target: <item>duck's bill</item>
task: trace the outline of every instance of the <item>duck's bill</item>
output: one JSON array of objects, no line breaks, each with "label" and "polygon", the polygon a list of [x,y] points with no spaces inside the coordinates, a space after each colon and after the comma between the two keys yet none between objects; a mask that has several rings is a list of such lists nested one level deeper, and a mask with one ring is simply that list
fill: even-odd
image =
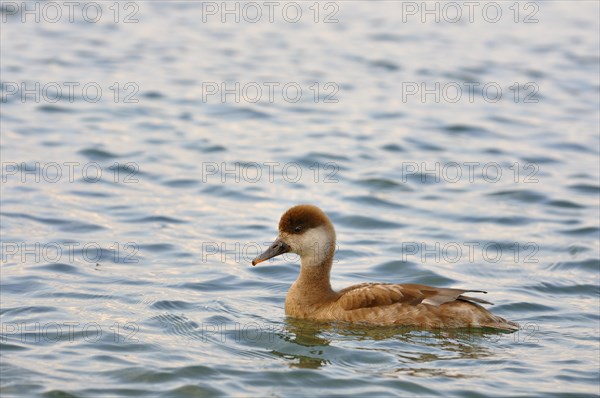
[{"label": "duck's bill", "polygon": [[262,262],[285,253],[289,252],[291,248],[286,243],[279,239],[276,239],[270,246],[267,250],[257,257],[252,261],[252,265],[254,266]]}]

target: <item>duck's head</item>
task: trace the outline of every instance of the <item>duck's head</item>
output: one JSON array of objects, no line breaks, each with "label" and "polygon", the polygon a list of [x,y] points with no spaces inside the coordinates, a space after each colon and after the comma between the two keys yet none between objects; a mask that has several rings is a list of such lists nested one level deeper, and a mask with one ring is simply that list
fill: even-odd
[{"label": "duck's head", "polygon": [[303,266],[330,264],[332,260],[335,247],[335,231],[331,222],[325,213],[316,206],[304,204],[295,206],[287,210],[282,216],[279,223],[279,233],[277,238],[266,251],[252,261],[253,265],[288,252],[298,254],[301,258]]}]

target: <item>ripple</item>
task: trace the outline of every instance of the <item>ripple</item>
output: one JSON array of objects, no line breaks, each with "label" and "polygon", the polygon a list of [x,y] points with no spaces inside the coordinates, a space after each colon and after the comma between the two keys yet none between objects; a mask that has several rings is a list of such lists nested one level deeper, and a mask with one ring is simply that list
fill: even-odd
[{"label": "ripple", "polygon": [[161,329],[165,331],[167,334],[181,336],[196,340],[200,340],[204,339],[202,330],[199,324],[189,319],[185,316],[168,313],[164,313],[150,318],[150,322],[158,322]]},{"label": "ripple", "polygon": [[488,217],[490,216],[464,216],[459,218],[459,221],[469,223],[491,223],[501,225],[516,226],[520,226],[529,224],[534,222],[535,220],[528,217],[520,216]]},{"label": "ripple", "polygon": [[[332,163],[343,161],[347,162],[350,161],[350,158],[344,155],[335,154],[331,153],[317,152],[311,152],[296,160],[296,162],[309,167],[314,167],[314,163],[327,163],[328,161]],[[322,167],[326,167],[323,164]],[[339,167],[341,165],[336,165]]]},{"label": "ripple", "polygon": [[99,225],[77,221],[65,220],[63,219],[38,217],[26,214],[20,213],[1,213],[1,216],[18,218],[27,219],[41,223],[46,225],[57,226],[60,230],[68,232],[92,232],[105,229],[105,228]]},{"label": "ripple", "polygon": [[184,310],[193,308],[196,304],[178,300],[161,300],[153,303],[150,307],[154,309],[163,310]]},{"label": "ripple", "polygon": [[[281,260],[271,259],[265,263],[262,263],[251,269],[252,275],[262,280],[268,281],[269,285],[257,284],[258,287],[267,289],[272,288],[279,288],[275,291],[287,291],[290,283],[294,282],[298,275],[298,264],[289,264],[281,263]],[[272,281],[282,282],[280,283],[272,284]],[[286,259],[286,263],[290,261]]]},{"label": "ripple", "polygon": [[548,206],[554,207],[576,209],[585,208],[585,206],[576,203],[568,200],[550,200],[542,193],[530,190],[510,190],[506,191],[494,192],[486,195],[493,196],[515,200],[526,203],[543,203]]},{"label": "ripple", "polygon": [[599,195],[600,193],[600,186],[596,185],[588,184],[576,184],[568,186],[568,188],[581,193],[588,194]]},{"label": "ripple", "polygon": [[[263,201],[267,198],[262,198],[254,195],[250,195],[248,191],[245,192],[229,188],[224,185],[213,185],[205,184],[205,187],[199,192],[206,194],[217,197],[223,198],[227,198],[230,200],[234,200],[239,201],[243,200],[252,201]],[[296,182],[295,186],[302,187],[302,184]],[[242,188],[241,184],[237,189]]]},{"label": "ripple", "polygon": [[565,283],[561,284],[545,282],[541,282],[540,284],[525,286],[521,289],[531,289],[531,290],[552,295],[566,295],[589,296],[596,296],[600,294],[600,289],[597,285],[591,284],[567,284]]},{"label": "ripple", "polygon": [[112,197],[115,196],[111,193],[105,192],[79,191],[81,190],[71,190],[70,193],[77,196],[85,197],[106,198]]},{"label": "ripple", "polygon": [[546,204],[549,206],[565,208],[579,209],[584,208],[587,206],[580,205],[571,201],[565,200],[551,200],[553,201],[548,201]]},{"label": "ripple", "polygon": [[408,207],[401,204],[378,198],[371,196],[355,196],[353,197],[349,197],[345,199],[355,202],[368,205],[379,208],[380,207],[386,207],[399,209]]},{"label": "ripple", "polygon": [[410,37],[406,36],[397,34],[389,33],[379,33],[377,34],[373,34],[369,36],[370,39],[374,41],[391,42],[401,42],[406,40]]},{"label": "ripple", "polygon": [[81,149],[78,153],[86,157],[91,160],[100,161],[105,161],[119,158],[120,156],[109,151],[97,148],[88,148],[86,149]]},{"label": "ripple", "polygon": [[479,137],[484,136],[488,136],[492,133],[486,129],[482,127],[475,126],[463,124],[454,124],[443,127],[444,130],[454,135],[463,135]]},{"label": "ripple", "polygon": [[413,138],[408,138],[407,141],[413,144],[418,148],[425,151],[438,152],[446,151],[443,147],[427,142]]},{"label": "ripple", "polygon": [[548,156],[538,156],[536,157],[523,157],[522,159],[524,162],[536,164],[544,164],[563,163],[559,160]]},{"label": "ripple", "polygon": [[1,309],[0,314],[13,316],[18,315],[36,314],[40,313],[41,314],[54,312],[59,309],[55,307],[45,306],[19,306],[21,307],[5,308]]},{"label": "ripple", "polygon": [[401,70],[401,67],[397,64],[393,62],[386,60],[374,60],[376,61],[371,61],[369,62],[369,66],[370,66],[377,69],[381,69],[386,71],[393,72]]},{"label": "ripple", "polygon": [[166,187],[182,188],[197,187],[200,182],[199,180],[193,179],[177,179],[175,180],[170,180],[163,183],[163,185],[168,186]]},{"label": "ripple", "polygon": [[220,145],[214,145],[212,146],[207,147],[202,151],[206,153],[211,153],[222,152],[227,150],[228,149]]},{"label": "ripple", "polygon": [[106,376],[110,377],[115,380],[124,383],[143,383],[144,385],[158,383],[165,383],[173,379],[171,372],[162,371],[158,371],[151,369],[135,367],[129,367],[124,369],[120,369],[113,371],[105,372]]},{"label": "ripple", "polygon": [[53,105],[42,105],[37,107],[37,109],[42,112],[49,113],[71,113],[75,112],[74,110],[63,106]]},{"label": "ripple", "polygon": [[407,192],[413,191],[413,189],[409,187],[405,184],[401,184],[389,179],[381,178],[370,178],[366,179],[356,180],[355,183],[370,189],[385,190],[397,190]]},{"label": "ripple", "polygon": [[591,273],[597,273],[600,269],[600,259],[585,259],[587,260],[573,261],[568,261],[558,262],[550,266],[550,270],[582,270],[587,271]]},{"label": "ripple", "polygon": [[400,112],[376,112],[371,114],[371,118],[375,120],[398,119],[402,118],[406,115]]},{"label": "ripple", "polygon": [[[142,397],[156,395],[156,389],[150,388],[145,389],[141,388],[115,387],[106,387],[102,388],[85,388],[81,390],[82,396],[97,397]],[[78,397],[71,395],[67,392],[60,390],[54,390],[47,393],[46,394],[48,398],[59,398],[66,397],[64,398]]]},{"label": "ripple", "polygon": [[134,223],[156,223],[177,224],[182,224],[188,222],[186,221],[175,218],[166,216],[148,216],[132,219],[127,220],[127,222]]},{"label": "ripple", "polygon": [[530,124],[528,121],[514,117],[509,117],[503,116],[493,115],[488,117],[489,120],[495,122],[502,124],[510,125],[529,126]]},{"label": "ripple", "polygon": [[541,313],[545,312],[550,313],[560,311],[556,308],[538,303],[528,302],[515,302],[513,303],[500,305],[494,308],[498,311],[502,311],[506,313]]},{"label": "ripple", "polygon": [[37,297],[48,298],[60,298],[73,299],[80,300],[78,299],[87,300],[100,300],[98,299],[107,300],[111,300],[112,296],[104,294],[94,294],[72,291],[70,292],[41,292],[35,296]]},{"label": "ripple", "polygon": [[574,255],[581,253],[587,252],[591,250],[589,247],[587,247],[580,245],[573,244],[568,247],[568,249],[567,249],[569,254]]},{"label": "ripple", "polygon": [[150,99],[161,99],[166,97],[164,94],[158,91],[148,91],[144,93],[141,95],[145,98]]},{"label": "ripple", "polygon": [[188,282],[175,286],[177,287],[186,289],[190,289],[198,291],[219,291],[234,290],[239,288],[239,283],[238,278],[229,276],[224,276],[201,282]]},{"label": "ripple", "polygon": [[564,142],[560,142],[562,143],[558,143],[546,145],[547,147],[561,150],[569,150],[578,153],[585,152],[592,153],[596,153],[595,151],[591,150],[591,148],[579,144]]},{"label": "ripple", "polygon": [[154,244],[141,244],[137,247],[142,251],[146,251],[154,253],[160,253],[174,251],[177,249],[174,245],[166,243],[156,243]]},{"label": "ripple", "polygon": [[183,147],[184,149],[196,151],[202,153],[215,153],[228,151],[226,147],[222,145],[218,145],[210,144],[205,141],[196,143],[194,142],[190,143],[186,143]]},{"label": "ripple", "polygon": [[382,145],[381,149],[391,152],[404,152],[405,150],[403,147],[397,144],[387,144],[383,146]]},{"label": "ripple", "polygon": [[498,196],[516,200],[528,203],[536,203],[541,202],[546,200],[546,196],[542,193],[530,190],[509,190],[505,191],[501,191],[488,194],[486,195],[493,196]]},{"label": "ripple", "polygon": [[562,233],[566,235],[585,236],[589,235],[598,236],[600,237],[600,228],[596,227],[583,227],[581,228],[574,229],[559,231]]},{"label": "ripple", "polygon": [[81,274],[81,271],[76,267],[72,265],[63,263],[52,263],[36,267],[34,268],[45,271],[49,271],[67,274]]},{"label": "ripple", "polygon": [[[28,349],[28,348],[17,344],[5,343],[1,341],[6,337],[3,336],[1,337],[0,338],[0,349],[2,352],[17,351],[24,351]],[[9,325],[4,325],[7,326]]]},{"label": "ripple", "polygon": [[340,224],[351,228],[364,229],[388,229],[403,228],[405,225],[398,223],[389,221],[379,220],[371,217],[361,216],[342,216],[335,218],[335,222]]},{"label": "ripple", "polygon": [[456,281],[438,274],[430,270],[424,269],[415,263],[404,261],[396,260],[379,264],[374,268],[377,274],[386,275],[402,275],[402,283],[416,283],[434,286],[450,286],[456,283]]},{"label": "ripple", "polygon": [[164,392],[163,397],[189,397],[191,398],[196,397],[203,397],[218,396],[223,395],[223,391],[221,391],[210,386],[200,386],[193,384],[190,384],[182,386]]},{"label": "ripple", "polygon": [[12,294],[23,295],[33,291],[43,290],[47,287],[46,283],[42,282],[31,276],[19,277],[14,277],[14,276],[10,278],[10,282],[7,282],[6,276],[3,278],[1,286],[3,294]]},{"label": "ripple", "polygon": [[209,116],[222,117],[227,117],[231,120],[258,119],[266,119],[271,118],[271,115],[265,112],[259,111],[255,109],[247,107],[221,106],[217,107],[207,112]]}]

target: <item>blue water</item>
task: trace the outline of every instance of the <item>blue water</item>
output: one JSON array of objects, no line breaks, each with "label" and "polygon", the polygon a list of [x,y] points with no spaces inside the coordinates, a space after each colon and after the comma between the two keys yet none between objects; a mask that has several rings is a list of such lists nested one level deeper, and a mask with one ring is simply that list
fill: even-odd
[{"label": "blue water", "polygon": [[[591,397],[599,395],[600,263],[599,4],[592,1],[513,2],[480,3],[469,20],[468,8],[457,2],[461,17],[444,3],[427,2],[428,15],[421,2],[363,1],[277,3],[271,23],[264,3],[228,3],[232,14],[225,13],[220,2],[81,2],[72,12],[61,3],[1,2],[1,152],[2,156],[0,394],[7,397],[224,396],[290,396]],[[249,261],[275,237],[279,216],[296,203],[313,203],[327,211],[336,227],[339,242],[331,280],[336,289],[366,281],[417,283],[488,290],[493,312],[522,325],[514,334],[467,330],[427,331],[302,322],[284,317],[285,293],[298,275],[298,258],[290,255],[252,267]]]}]

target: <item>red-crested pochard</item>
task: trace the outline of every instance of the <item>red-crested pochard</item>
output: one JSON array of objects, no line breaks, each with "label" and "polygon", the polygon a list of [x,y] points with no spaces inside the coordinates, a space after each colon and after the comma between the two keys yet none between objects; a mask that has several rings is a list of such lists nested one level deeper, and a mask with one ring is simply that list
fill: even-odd
[{"label": "red-crested pochard", "polygon": [[433,287],[417,284],[365,283],[351,286],[337,292],[333,290],[330,284],[330,273],[334,256],[336,237],[334,227],[325,213],[314,205],[297,205],[286,211],[280,219],[278,237],[267,250],[252,261],[253,266],[270,258],[289,252],[297,254],[301,257],[301,270],[298,278],[289,290],[285,302],[285,314],[292,317],[320,321],[338,321],[384,325],[399,325],[430,329],[435,328],[481,328],[485,327],[506,330],[518,330],[518,324],[504,319],[489,312],[479,304],[492,304],[484,300],[462,295],[467,292],[486,293],[485,291]]}]

